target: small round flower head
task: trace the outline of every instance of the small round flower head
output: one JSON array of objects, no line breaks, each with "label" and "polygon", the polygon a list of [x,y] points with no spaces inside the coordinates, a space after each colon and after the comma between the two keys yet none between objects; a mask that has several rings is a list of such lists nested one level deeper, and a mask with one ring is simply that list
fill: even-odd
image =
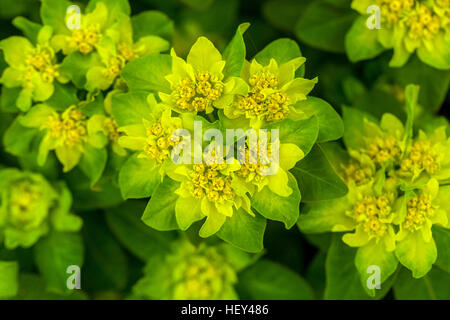
[{"label": "small round flower head", "polygon": [[393,219],[392,207],[394,199],[394,195],[390,193],[384,193],[379,196],[370,195],[366,195],[356,202],[351,210],[347,211],[346,214],[354,219],[356,232],[353,234],[346,234],[343,239],[346,243],[352,246],[363,246],[374,238],[377,243],[381,240],[383,240],[388,251],[392,251],[395,247],[395,243],[393,238],[394,234],[394,230],[391,223]]},{"label": "small round flower head", "polygon": [[232,119],[244,116],[249,119],[251,127],[261,126],[261,123],[279,121],[289,117],[296,113],[294,106],[296,102],[306,99],[307,95],[313,88],[318,79],[309,80],[302,78],[295,78],[295,70],[299,68],[304,62],[306,58],[296,58],[280,65],[272,58],[269,64],[264,66],[255,59],[245,65],[246,70],[243,73],[243,77],[248,87],[246,94],[236,96],[233,103],[225,107],[224,111],[226,116]]},{"label": "small round flower head", "polygon": [[374,4],[370,1],[354,0],[351,6],[365,16],[368,5],[377,5],[380,9],[380,14],[381,24],[376,37],[383,47],[394,50],[394,54],[390,63],[391,67],[401,67],[407,62],[411,54],[417,52],[418,57],[425,63],[435,68],[446,70],[450,68],[449,49],[449,41],[448,36],[450,24],[450,6],[448,0],[435,0],[431,1],[411,0],[376,0]]},{"label": "small round flower head", "polygon": [[2,169],[0,172],[0,197],[2,200],[0,204],[0,232],[3,236],[3,240],[6,248],[10,249],[14,249],[19,246],[24,247],[29,247],[35,244],[40,237],[48,233],[51,227],[61,231],[77,231],[81,226],[81,220],[77,217],[73,216],[67,211],[70,207],[70,195],[66,187],[62,185],[56,188],[44,179],[41,175],[28,172],[20,171],[16,169]]},{"label": "small round flower head", "polygon": [[204,37],[199,37],[191,48],[187,57],[186,61],[176,55],[173,49],[171,53],[172,57],[172,73],[165,77],[170,84],[170,93],[158,92],[163,103],[179,113],[204,113],[208,114],[213,112],[214,108],[222,108],[231,101],[236,87],[234,78],[227,78],[224,74],[225,60],[223,60],[221,53],[217,50],[211,41]]},{"label": "small round flower head", "polygon": [[[186,239],[181,239],[172,243],[172,251],[156,258],[150,258],[149,262],[144,271],[145,275],[133,288],[134,293],[138,296],[151,299],[200,300],[234,299],[238,297],[233,287],[237,280],[236,267],[227,260],[228,255],[233,254],[234,249],[230,248],[224,250],[228,245],[210,246],[203,244],[197,247],[191,244]],[[241,254],[240,258],[247,258]]]}]

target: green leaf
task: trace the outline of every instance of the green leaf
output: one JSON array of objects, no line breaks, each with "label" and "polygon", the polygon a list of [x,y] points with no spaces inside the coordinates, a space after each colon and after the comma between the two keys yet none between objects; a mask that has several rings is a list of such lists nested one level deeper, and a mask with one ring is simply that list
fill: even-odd
[{"label": "green leaf", "polygon": [[433,268],[427,275],[420,279],[414,279],[409,271],[403,268],[400,273],[396,282],[393,288],[395,298],[401,300],[450,300],[450,292],[449,288],[450,280],[450,274],[443,271],[437,268]]},{"label": "green leaf", "polygon": [[316,144],[305,158],[298,162],[295,167],[291,169],[292,174],[295,176],[298,182],[303,201],[306,202],[328,200],[344,196],[349,191],[346,185],[336,173],[330,164],[320,145]]},{"label": "green leaf", "polygon": [[185,198],[180,197],[176,203],[175,210],[177,223],[179,227],[182,231],[186,231],[193,223],[202,219],[205,217],[201,210],[201,202],[196,199],[191,197]]},{"label": "green leaf", "polygon": [[175,208],[176,202],[179,196],[174,192],[179,188],[179,183],[167,177],[165,177],[163,182],[157,186],[142,216],[142,221],[149,226],[160,231],[166,231],[179,229],[176,219],[175,212]]},{"label": "green leaf", "polygon": [[109,226],[112,231],[122,244],[136,256],[145,261],[155,254],[170,251],[170,243],[176,238],[176,233],[168,232],[161,232],[151,229],[142,222],[141,215],[145,208],[145,201],[129,200],[121,206],[108,210],[106,214],[106,219]]},{"label": "green leaf", "polygon": [[92,292],[107,290],[121,290],[126,286],[128,278],[128,266],[126,254],[109,231],[102,216],[96,214],[84,219],[83,237],[86,244],[86,257],[83,269],[83,275],[86,288],[82,288]]},{"label": "green leaf", "polygon": [[1,102],[1,110],[2,112],[15,113],[19,112],[20,110],[16,105],[16,101],[22,89],[21,87],[11,88],[5,87],[7,86],[2,86],[1,89],[1,94],[0,98]]},{"label": "green leaf", "polygon": [[300,40],[315,48],[332,52],[341,53],[345,52],[344,38],[358,14],[349,7],[344,8],[325,1],[313,1],[303,12],[295,28],[295,33]]},{"label": "green leaf", "polygon": [[18,300],[86,300],[87,296],[80,290],[71,290],[71,292],[67,294],[59,294],[46,291],[46,287],[45,280],[41,277],[35,274],[27,273],[21,273],[19,276],[19,290],[18,294],[16,298]]},{"label": "green leaf", "polygon": [[138,158],[138,154],[131,155],[122,167],[119,174],[119,186],[124,199],[137,198],[146,198],[151,196],[155,189],[161,182],[162,177],[159,172],[159,167],[154,160],[143,158]]},{"label": "green leaf", "polygon": [[20,17],[15,17],[12,22],[12,23],[16,28],[20,29],[27,38],[30,39],[33,44],[36,44],[37,40],[37,37],[39,32],[42,27],[43,26],[39,24],[29,20],[27,18],[18,16]]},{"label": "green leaf", "polygon": [[228,218],[217,234],[218,237],[227,242],[247,252],[259,252],[263,250],[263,238],[266,225],[266,220],[257,214],[253,217],[241,208],[233,213],[232,217]]},{"label": "green leaf", "polygon": [[149,121],[153,120],[151,116],[151,109],[147,101],[148,93],[142,92],[129,92],[127,93],[114,95],[112,98],[112,114],[119,126],[125,126],[135,124],[142,124],[142,120],[145,119]]},{"label": "green leaf", "polygon": [[284,119],[280,121],[273,122],[263,128],[270,130],[275,129],[279,130],[279,137],[280,143],[292,143],[298,146],[303,152],[306,156],[310,152],[313,146],[317,139],[319,132],[319,125],[317,117],[313,116],[308,119],[300,120]]},{"label": "green leaf", "polygon": [[315,295],[318,299],[323,299],[324,292],[325,288],[326,279],[325,270],[325,265],[327,253],[326,251],[319,251],[313,258],[309,264],[307,268],[305,278],[310,284],[314,291]]},{"label": "green leaf", "polygon": [[[327,256],[326,265],[326,286],[324,296],[325,299],[354,300],[368,299],[370,298],[364,290],[360,280],[360,276],[355,266],[354,260],[356,249],[349,247],[343,243],[339,234],[334,234],[332,242]],[[381,289],[376,291],[375,299],[381,299],[390,289],[392,284],[389,280],[389,282],[381,286]]]},{"label": "green leaf", "polygon": [[[267,65],[270,63],[270,59],[275,59],[279,65],[283,64],[295,58],[302,57],[302,54],[298,45],[294,40],[286,38],[282,38],[274,41],[270,43],[259,52],[254,57],[259,63],[263,65]],[[296,77],[304,77],[305,67],[303,64],[296,72]]]},{"label": "green leaf", "polygon": [[427,274],[431,269],[437,258],[437,252],[436,245],[433,238],[427,244],[424,240],[422,234],[420,231],[411,232],[402,240],[397,242],[395,253],[400,263],[412,271],[414,278],[420,278]]},{"label": "green leaf", "polygon": [[45,104],[51,107],[57,111],[65,111],[69,106],[78,104],[77,90],[73,85],[67,84],[61,84],[55,81],[54,84],[54,93],[49,99],[45,101]]},{"label": "green leaf", "polygon": [[20,124],[20,117],[17,117],[6,131],[3,136],[3,144],[6,151],[14,155],[19,156],[25,155],[30,152],[32,140],[38,135],[38,131],[34,128],[29,128],[25,127]]},{"label": "green leaf", "polygon": [[8,298],[16,296],[18,291],[18,278],[19,266],[16,261],[0,261],[0,299]]},{"label": "green leaf", "polygon": [[41,18],[44,25],[48,25],[52,27],[55,34],[64,33],[69,33],[66,24],[66,10],[72,3],[68,1],[64,0],[42,0],[42,3],[40,11]]},{"label": "green leaf", "polygon": [[283,31],[292,32],[297,21],[299,17],[299,13],[304,11],[308,4],[308,1],[298,0],[270,0],[272,1],[267,1],[262,4],[262,8],[263,14],[267,21],[273,25],[274,27]]},{"label": "green leaf", "polygon": [[241,299],[252,300],[307,300],[314,299],[314,295],[310,286],[300,275],[277,263],[267,260],[262,260],[249,267],[239,274],[239,280],[237,288]]},{"label": "green leaf", "polygon": [[174,25],[168,16],[161,12],[157,11],[145,11],[131,17],[131,21],[133,29],[133,37],[135,42],[140,38],[144,36],[153,35],[159,36],[165,39],[170,41],[172,39],[174,30]]},{"label": "green leaf", "polygon": [[297,221],[299,214],[299,208],[301,196],[298,187],[297,182],[292,174],[288,173],[289,180],[287,185],[293,190],[292,194],[287,197],[282,197],[270,191],[269,187],[264,187],[261,191],[254,194],[251,199],[252,207],[258,211],[265,218],[277,221],[282,221],[285,225],[286,229],[290,229]]},{"label": "green leaf", "polygon": [[244,33],[251,24],[243,23],[238,27],[236,32],[234,36],[223,52],[223,58],[226,62],[223,72],[224,76],[232,76],[239,77],[241,74],[245,59],[246,55],[246,49],[243,37]]},{"label": "green leaf", "polygon": [[164,77],[172,72],[171,67],[172,59],[170,55],[160,54],[151,54],[146,56],[130,61],[123,69],[121,74],[131,91],[132,90],[139,90],[159,92],[170,93],[171,91],[169,82]]},{"label": "green leaf", "polygon": [[80,168],[86,175],[90,180],[91,187],[95,185],[101,177],[106,165],[107,159],[107,152],[105,148],[98,149],[88,145],[84,151],[83,155],[81,158],[79,165]]},{"label": "green leaf", "polygon": [[396,270],[398,265],[398,261],[395,256],[394,252],[386,252],[384,242],[376,243],[373,241],[362,247],[358,248],[355,259],[355,264],[360,276],[361,284],[370,296],[375,296],[377,289],[370,289],[366,286],[368,279],[372,274],[367,272],[368,268],[371,266],[377,266],[380,271],[380,284],[382,285]]},{"label": "green leaf", "polygon": [[[402,120],[406,119],[406,115],[405,111],[404,104],[399,101],[392,93],[385,90],[381,88],[373,88],[369,91],[365,92],[356,98],[353,102],[353,107],[368,114],[366,115],[377,119],[381,119],[384,113],[389,113],[393,114],[397,117]],[[354,124],[354,126],[361,127],[357,124]],[[345,127],[346,130],[350,128]]]},{"label": "green leaf", "polygon": [[378,30],[374,29],[372,30],[367,27],[366,23],[367,17],[365,16],[359,16],[355,21],[345,37],[345,45],[346,51],[350,61],[354,63],[360,61],[374,58],[384,51],[384,48],[378,40]]},{"label": "green leaf", "polygon": [[343,197],[326,201],[322,201],[310,203],[306,203],[298,220],[298,225],[301,231],[305,233],[320,233],[333,231],[336,226],[347,227],[347,229],[352,229],[354,222],[352,218],[349,217],[344,213],[353,206],[348,197]]},{"label": "green leaf", "polygon": [[106,5],[108,12],[108,19],[106,23],[107,26],[111,26],[115,22],[123,15],[130,16],[131,10],[128,0],[90,0],[86,8],[86,12],[90,12],[94,11],[98,3],[103,3]]},{"label": "green leaf", "polygon": [[47,237],[41,239],[34,248],[36,263],[39,270],[46,280],[47,288],[50,291],[61,293],[69,291],[66,284],[69,274],[65,272],[69,266],[74,265],[82,267],[84,249],[81,236],[77,233],[50,232]]},{"label": "green leaf", "polygon": [[27,12],[31,12],[31,10],[37,10],[39,6],[39,4],[34,2],[26,1],[8,0],[4,0],[0,2],[0,17],[4,20],[8,20],[14,17],[22,14],[26,14]]},{"label": "green leaf", "polygon": [[74,196],[74,201],[73,208],[79,210],[94,210],[100,208],[106,208],[118,205],[123,201],[119,188],[116,185],[116,176],[104,175],[96,184],[92,189],[90,185],[90,182],[81,171],[78,167],[64,175]]},{"label": "green leaf", "polygon": [[85,55],[77,51],[72,53],[65,57],[59,69],[61,73],[68,77],[75,85],[77,88],[82,89],[85,87],[86,81],[86,74],[89,69],[93,67],[101,65],[101,61],[99,56],[96,52],[86,55]]},{"label": "green leaf", "polygon": [[319,131],[317,141],[319,143],[325,142],[338,139],[342,137],[344,132],[344,125],[342,119],[332,106],[325,101],[319,98],[313,97],[307,97],[307,99],[296,103],[295,108],[299,111],[303,111],[307,117],[311,117],[313,114],[317,117],[319,124]]},{"label": "green leaf", "polygon": [[403,68],[389,68],[387,71],[388,77],[393,79],[394,82],[405,86],[411,83],[419,84],[420,88],[419,102],[421,106],[432,112],[439,110],[446,97],[448,89],[450,85],[450,70],[438,70],[427,65],[421,62],[416,56],[412,56],[408,63]]},{"label": "green leaf", "polygon": [[434,227],[432,231],[433,236],[436,244],[438,254],[435,264],[443,270],[450,273],[450,230],[438,227]]},{"label": "green leaf", "polygon": [[419,94],[419,86],[415,85],[408,85],[405,90],[406,109],[407,113],[407,119],[405,127],[406,137],[408,146],[410,144],[413,137],[413,127],[414,117],[417,107],[418,100]]},{"label": "green leaf", "polygon": [[425,44],[418,47],[417,50],[417,55],[420,60],[425,63],[437,69],[444,70],[448,70],[450,67],[450,48],[447,35],[444,33],[439,33],[434,36],[432,40],[428,40]]},{"label": "green leaf", "polygon": [[348,149],[358,150],[366,147],[366,142],[364,141],[365,123],[367,120],[374,123],[379,123],[374,117],[359,110],[354,108],[344,107],[343,110],[343,118],[345,130],[343,139],[345,144]]}]

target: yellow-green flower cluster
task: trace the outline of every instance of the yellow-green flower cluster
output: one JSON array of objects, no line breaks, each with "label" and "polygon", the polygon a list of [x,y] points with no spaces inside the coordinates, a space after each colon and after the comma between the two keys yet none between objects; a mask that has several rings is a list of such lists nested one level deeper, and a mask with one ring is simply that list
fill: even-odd
[{"label": "yellow-green flower cluster", "polygon": [[3,73],[0,82],[4,85],[9,88],[21,87],[22,89],[16,101],[16,106],[23,111],[27,111],[31,106],[33,101],[44,101],[50,98],[54,91],[54,80],[56,79],[60,82],[68,82],[60,73],[59,68],[55,54],[55,50],[51,47],[49,41],[52,34],[52,27],[45,26],[40,29],[38,36],[38,43],[34,46],[27,38],[15,36],[5,39],[0,42],[0,48],[4,51],[5,60],[9,66]]},{"label": "yellow-green flower cluster", "polygon": [[[363,137],[344,136],[348,152],[347,159],[338,164],[349,188],[349,193],[345,197],[310,206],[307,210],[308,214],[300,216],[299,227],[306,232],[329,231],[355,231],[343,235],[342,240],[350,246],[359,248],[355,259],[362,281],[366,276],[363,266],[380,264],[381,259],[385,259],[381,272],[386,272],[388,277],[396,268],[398,261],[411,270],[415,278],[423,277],[432,267],[438,254],[432,232],[436,228],[450,228],[450,209],[447,205],[450,189],[446,183],[450,177],[450,162],[448,158],[450,151],[450,140],[446,135],[446,127],[438,127],[430,134],[420,131],[416,137],[412,137],[412,129],[405,128],[397,118],[389,114],[384,114],[379,125],[368,120],[365,115],[348,108],[344,112],[344,121],[353,117],[354,124]],[[415,87],[408,87],[406,93],[409,105],[415,105],[417,97]]]},{"label": "yellow-green flower cluster", "polygon": [[433,0],[429,1],[413,0],[354,0],[351,7],[358,11],[362,14],[366,14],[366,10],[372,5],[377,5],[380,9],[381,27],[373,32],[377,32],[378,41],[386,48],[393,48],[395,53],[389,65],[397,67],[404,65],[407,61],[410,55],[416,51],[420,59],[424,62],[438,69],[450,69],[450,44],[450,3],[446,0]]},{"label": "yellow-green flower cluster", "polygon": [[177,300],[207,300],[230,299],[237,299],[237,295],[233,287],[237,282],[237,272],[239,268],[231,263],[232,259],[237,253],[241,265],[245,265],[249,263],[249,258],[226,245],[210,246],[203,244],[197,247],[193,245],[186,240],[178,240],[173,243],[173,248],[172,252],[165,254],[160,257],[154,257],[149,260],[144,271],[144,277],[137,282],[133,289],[134,294],[140,298],[155,299],[153,298]]},{"label": "yellow-green flower cluster", "polygon": [[45,235],[52,229],[59,231],[78,231],[81,226],[81,219],[69,213],[71,197],[66,185],[61,184],[53,186],[40,175],[34,173],[21,171],[16,169],[2,169],[0,172],[0,239],[8,249],[14,249],[19,246],[24,247],[29,247],[35,244],[39,238]]}]

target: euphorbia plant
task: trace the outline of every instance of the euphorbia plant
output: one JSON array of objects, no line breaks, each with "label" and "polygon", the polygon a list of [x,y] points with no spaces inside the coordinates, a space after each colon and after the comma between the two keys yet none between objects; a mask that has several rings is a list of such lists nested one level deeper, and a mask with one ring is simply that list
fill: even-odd
[{"label": "euphorbia plant", "polygon": [[[346,38],[346,50],[351,60],[356,61],[371,58],[388,49],[393,49],[393,56],[390,62],[391,67],[400,67],[404,65],[412,54],[416,52],[421,61],[437,69],[450,69],[450,29],[449,19],[450,5],[447,0],[426,1],[410,0],[397,0],[393,1],[381,0],[353,0],[351,6],[362,15],[356,19]],[[365,40],[361,42],[363,36]]]},{"label": "euphorbia plant", "polygon": [[[137,151],[122,168],[119,180],[122,193],[126,198],[151,197],[143,216],[144,223],[159,230],[188,229],[195,221],[204,220],[199,233],[201,237],[210,237],[214,234],[244,250],[255,252],[262,250],[262,242],[267,218],[283,222],[288,229],[297,221],[301,196],[296,179],[289,171],[309,152],[320,134],[318,119],[326,123],[328,116],[334,119],[328,110],[329,106],[320,99],[306,97],[317,81],[304,79],[302,65],[305,61],[296,45],[291,40],[281,39],[270,44],[249,62],[245,58],[245,45],[241,36],[248,26],[244,24],[239,27],[233,39],[222,55],[207,38],[201,37],[194,43],[185,61],[172,51],[171,55],[147,56],[130,62],[123,70],[123,76],[131,92],[118,95],[112,98],[112,112],[119,125],[119,131],[124,134],[119,140],[119,144],[126,148]],[[278,170],[272,176],[262,173],[264,165],[256,160],[260,154],[250,154],[248,140],[238,134],[230,141],[222,141],[224,150],[235,150],[243,156],[244,161],[231,160],[221,163],[204,163],[174,164],[171,155],[179,141],[171,139],[175,129],[186,129],[189,133],[189,147],[199,143],[193,135],[196,121],[202,124],[204,129],[215,129],[226,135],[227,129],[249,129],[280,130],[279,143],[272,149],[281,155]],[[255,110],[245,110],[240,107],[244,100],[254,104]],[[338,138],[340,127],[327,133]],[[200,147],[208,148],[208,144],[200,137]],[[259,141],[271,150],[271,142]],[[141,73],[146,80],[139,80]],[[256,163],[248,161],[254,158]]]},{"label": "euphorbia plant", "polygon": [[[376,291],[370,291],[366,284],[368,276],[367,268],[373,264],[381,269],[381,282],[386,281],[397,269],[398,262],[412,271],[412,277],[419,278],[425,276],[431,269],[433,264],[442,262],[436,260],[439,254],[433,236],[433,230],[440,228],[449,228],[449,217],[448,202],[450,189],[446,182],[449,177],[448,162],[445,156],[450,150],[450,141],[446,136],[444,127],[438,128],[427,138],[424,132],[420,132],[418,137],[413,136],[413,117],[418,95],[418,88],[411,85],[406,88],[408,119],[405,127],[396,117],[390,114],[384,114],[380,122],[363,112],[350,108],[344,109],[344,121],[348,129],[344,136],[347,153],[336,146],[329,149],[329,154],[334,154],[337,167],[348,184],[349,192],[345,197],[308,205],[297,223],[303,232],[349,232],[342,235],[342,240],[349,246],[358,248],[354,259],[363,287],[373,296]],[[439,153],[432,149],[432,145],[439,149]],[[354,135],[357,130],[363,135]]]}]

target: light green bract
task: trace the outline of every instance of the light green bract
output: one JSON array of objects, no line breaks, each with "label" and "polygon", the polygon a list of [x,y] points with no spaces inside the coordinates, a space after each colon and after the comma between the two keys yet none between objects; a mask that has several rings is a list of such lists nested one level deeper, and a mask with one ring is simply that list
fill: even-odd
[{"label": "light green bract", "polygon": [[[408,0],[354,0],[351,7],[364,15],[355,21],[346,38],[346,48],[351,61],[357,61],[372,58],[386,49],[394,49],[394,54],[390,62],[391,67],[401,67],[407,62],[411,54],[416,52],[421,61],[437,69],[450,69],[450,2],[446,0],[432,0],[428,1]],[[380,8],[380,28],[369,29],[366,25],[367,18],[370,24],[377,17],[367,15],[367,9],[374,4]]]},{"label": "light green bract", "polygon": [[[329,148],[328,152],[333,155],[342,176],[348,184],[349,192],[345,197],[306,205],[305,214],[301,215],[298,224],[303,232],[346,232],[341,239],[349,246],[358,248],[355,258],[355,264],[360,276],[363,287],[371,294],[376,294],[365,287],[368,276],[367,267],[374,265],[379,266],[381,271],[381,282],[385,281],[396,271],[398,262],[411,270],[414,278],[420,278],[426,275],[436,260],[438,253],[432,234],[435,228],[450,228],[449,221],[450,212],[448,204],[450,193],[450,186],[445,184],[448,175],[447,160],[443,159],[450,150],[450,141],[445,135],[445,128],[438,128],[428,136],[422,131],[416,138],[412,137],[412,121],[414,108],[417,102],[418,87],[408,86],[406,90],[408,117],[406,128],[396,117],[390,114],[384,114],[380,124],[363,112],[350,108],[344,109],[344,122],[349,129],[343,134],[348,154],[336,146]],[[435,150],[439,150],[444,156],[440,157]],[[360,132],[360,137],[353,133]],[[439,185],[439,178],[443,183]]]},{"label": "light green bract", "polygon": [[81,228],[82,222],[80,218],[74,215],[69,212],[71,205],[71,196],[69,191],[63,183],[53,186],[40,175],[15,169],[0,169],[0,237],[7,249],[14,249],[19,246],[27,248],[35,244],[39,238],[45,235],[52,229],[59,231],[67,231],[72,232],[77,231]]}]

